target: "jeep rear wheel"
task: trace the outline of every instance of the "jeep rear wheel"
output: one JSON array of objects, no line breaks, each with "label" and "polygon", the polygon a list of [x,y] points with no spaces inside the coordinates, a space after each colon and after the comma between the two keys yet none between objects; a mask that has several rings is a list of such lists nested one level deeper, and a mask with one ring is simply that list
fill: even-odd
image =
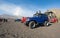
[{"label": "jeep rear wheel", "polygon": [[49,25],[48,21],[45,21],[44,26],[48,27]]},{"label": "jeep rear wheel", "polygon": [[29,22],[29,28],[33,29],[34,27],[35,29],[36,23],[34,21],[30,21],[32,22]]}]

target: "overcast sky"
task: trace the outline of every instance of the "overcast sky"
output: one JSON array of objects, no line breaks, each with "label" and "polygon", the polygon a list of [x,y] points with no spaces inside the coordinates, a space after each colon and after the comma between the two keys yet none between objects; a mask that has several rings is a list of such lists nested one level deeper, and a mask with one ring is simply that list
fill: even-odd
[{"label": "overcast sky", "polygon": [[55,8],[60,8],[60,0],[0,0],[0,14],[5,14],[18,16],[32,16],[36,11],[41,10],[42,12],[42,13],[48,9]]}]

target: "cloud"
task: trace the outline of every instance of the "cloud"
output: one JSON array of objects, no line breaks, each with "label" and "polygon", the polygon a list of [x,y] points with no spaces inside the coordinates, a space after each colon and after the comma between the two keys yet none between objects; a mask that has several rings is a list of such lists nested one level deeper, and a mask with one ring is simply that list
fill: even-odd
[{"label": "cloud", "polygon": [[16,7],[17,6],[14,6],[6,4],[1,4],[0,6],[0,10],[2,10],[8,13],[5,14],[13,14]]},{"label": "cloud", "polygon": [[20,16],[18,15],[22,15],[23,9],[20,7],[16,7],[13,13],[15,13],[12,15]]},{"label": "cloud", "polygon": [[32,14],[32,11],[25,9],[24,9],[20,7],[16,7],[14,11],[14,15],[18,16],[22,15],[20,16],[32,16],[33,12]]},{"label": "cloud", "polygon": [[6,4],[2,3],[4,4],[0,4],[0,10],[6,11],[5,12],[5,14],[8,14],[18,16],[32,16],[33,12],[31,10],[25,9],[20,6],[19,6],[12,4]]}]

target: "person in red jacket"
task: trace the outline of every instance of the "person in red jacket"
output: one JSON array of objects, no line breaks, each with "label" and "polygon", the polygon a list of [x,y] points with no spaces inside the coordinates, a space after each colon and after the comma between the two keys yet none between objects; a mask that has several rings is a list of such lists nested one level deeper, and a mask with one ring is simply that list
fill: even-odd
[{"label": "person in red jacket", "polygon": [[52,23],[58,22],[58,19],[56,17],[52,17],[48,19],[50,20],[49,21]]},{"label": "person in red jacket", "polygon": [[58,19],[56,18],[52,18],[51,21],[53,23],[58,22]]},{"label": "person in red jacket", "polygon": [[22,17],[21,21],[23,24],[26,20],[26,17]]}]

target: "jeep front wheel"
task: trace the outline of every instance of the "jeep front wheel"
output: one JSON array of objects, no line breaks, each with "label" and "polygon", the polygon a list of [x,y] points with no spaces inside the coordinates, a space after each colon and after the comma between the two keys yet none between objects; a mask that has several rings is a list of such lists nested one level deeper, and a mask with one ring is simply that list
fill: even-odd
[{"label": "jeep front wheel", "polygon": [[35,29],[36,23],[34,21],[30,21],[29,24],[29,28],[33,29],[34,27]]}]

